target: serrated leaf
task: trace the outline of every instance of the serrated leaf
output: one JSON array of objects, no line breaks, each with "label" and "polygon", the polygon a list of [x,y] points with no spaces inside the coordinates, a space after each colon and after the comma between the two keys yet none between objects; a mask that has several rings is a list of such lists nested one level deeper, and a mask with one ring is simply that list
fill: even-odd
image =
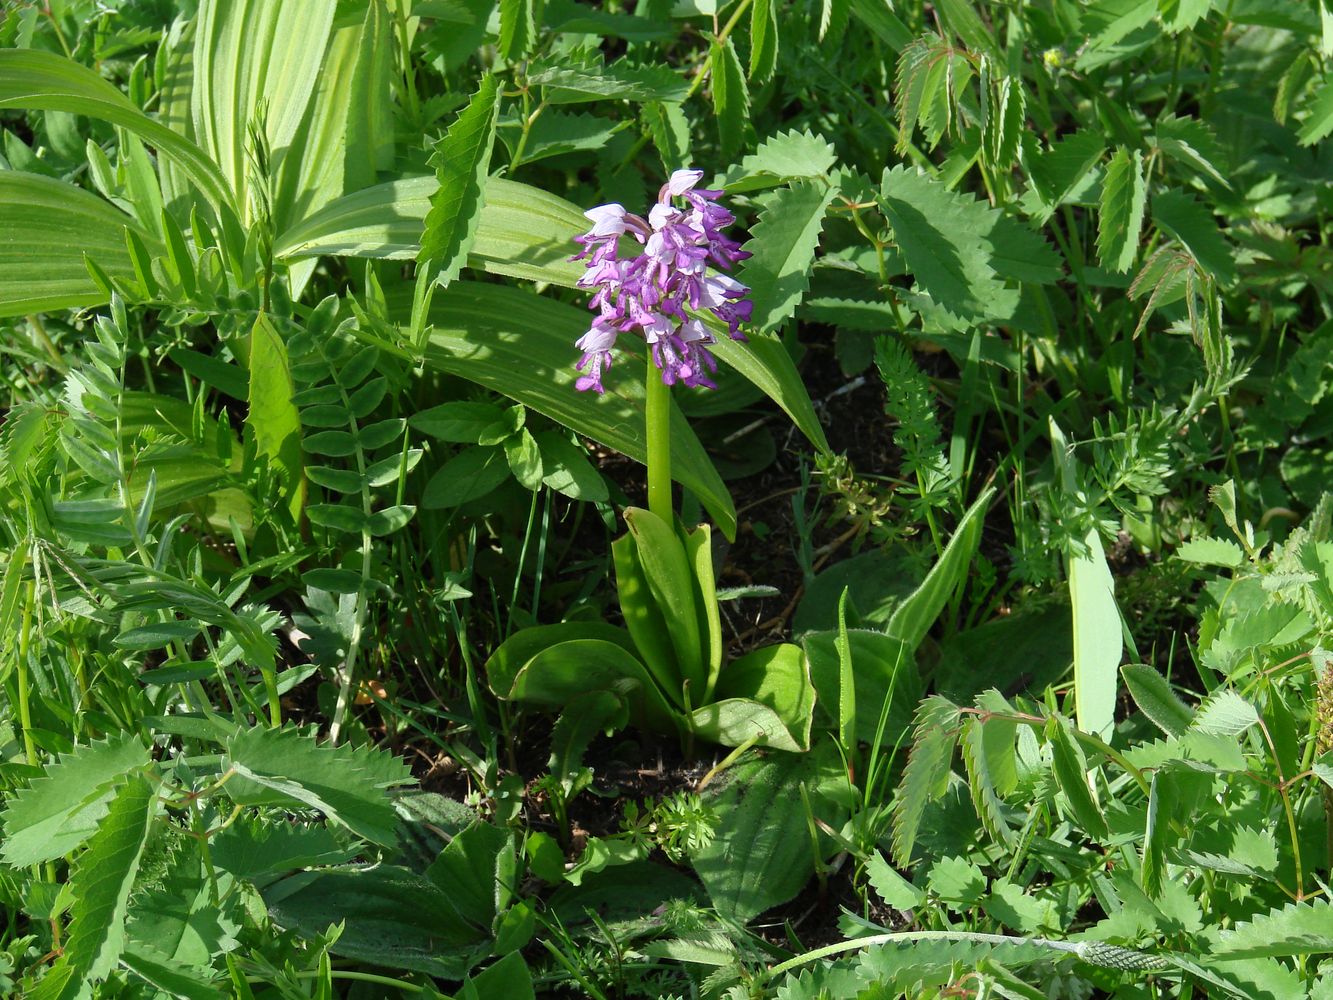
[{"label": "serrated leaf", "polygon": [[778,38],[777,3],[773,0],[755,0],[751,15],[750,53],[749,74],[750,78],[760,83],[766,82],[773,74],[776,65],[778,50]]},{"label": "serrated leaf", "polygon": [[1100,131],[1084,129],[1062,137],[1030,164],[1032,179],[1044,204],[1043,211],[1038,214],[1037,221],[1044,223],[1054,209],[1064,202],[1080,184],[1086,181],[1089,173],[1105,153],[1105,141]]},{"label": "serrated leaf", "polygon": [[466,260],[477,233],[501,99],[499,80],[492,73],[484,77],[469,104],[443,137],[435,145],[432,160],[439,186],[431,198],[431,208],[426,217],[417,261],[439,269],[435,280],[444,286],[456,278]]},{"label": "serrated leaf", "polygon": [[899,910],[912,910],[926,904],[926,892],[918,888],[891,867],[880,852],[873,852],[866,864],[866,873],[871,886],[885,903]]},{"label": "serrated leaf", "polygon": [[642,108],[642,118],[650,133],[663,163],[664,168],[668,173],[686,166],[690,161],[690,138],[689,123],[680,105],[666,102],[650,102]]},{"label": "serrated leaf", "polygon": [[1218,934],[1212,953],[1214,957],[1221,958],[1305,956],[1333,952],[1333,905],[1328,900],[1319,899],[1309,902],[1290,903]]},{"label": "serrated leaf", "polygon": [[1320,83],[1310,104],[1297,136],[1302,145],[1313,145],[1328,136],[1333,130],[1333,73],[1327,74]]},{"label": "serrated leaf", "polygon": [[1234,568],[1241,566],[1244,561],[1244,552],[1235,541],[1213,537],[1198,537],[1183,543],[1176,549],[1175,556],[1183,561],[1207,565]]},{"label": "serrated leaf", "polygon": [[0,850],[6,863],[15,867],[23,867],[60,858],[74,850],[95,832],[114,794],[113,784],[131,771],[148,763],[148,752],[133,734],[123,733],[107,741],[76,748],[45,767],[43,775],[9,798],[4,813],[5,838]]},{"label": "serrated leaf", "polygon": [[776,186],[796,178],[824,179],[833,173],[837,160],[835,149],[825,138],[812,135],[809,131],[799,132],[794,130],[771,136],[760,143],[755,152],[745,156],[740,163],[729,168],[723,180],[723,187],[732,192],[742,192]]},{"label": "serrated leaf", "polygon": [[913,726],[913,740],[893,809],[893,856],[899,866],[905,868],[910,865],[913,847],[927,804],[943,795],[947,788],[954,751],[959,737],[960,708],[941,696],[934,695],[922,702],[917,711]]},{"label": "serrated leaf", "polygon": [[1225,187],[1230,187],[1230,183],[1216,165],[1223,157],[1213,132],[1205,122],[1194,118],[1182,118],[1172,115],[1159,120],[1155,126],[1154,141],[1161,150],[1174,159],[1190,166]]},{"label": "serrated leaf", "polygon": [[129,897],[149,835],[157,802],[156,792],[145,775],[139,775],[124,784],[109,805],[108,810],[71,876],[70,887],[74,898],[73,915],[61,960],[30,995],[35,1000],[73,1000],[89,984],[105,978],[115,965],[125,945],[125,926]]},{"label": "serrated leaf", "polygon": [[386,752],[368,748],[330,747],[290,729],[279,730],[255,728],[241,731],[228,742],[227,764],[238,774],[223,786],[238,805],[298,805],[316,809],[362,838],[386,846],[394,846],[398,818],[386,790],[393,786],[412,783],[411,773],[402,761]]},{"label": "serrated leaf", "polygon": [[771,195],[744,248],[753,255],[743,265],[739,280],[749,286],[754,307],[753,323],[762,330],[770,331],[791,317],[806,290],[826,212],[836,193],[830,186],[809,181],[797,181]]},{"label": "serrated leaf", "polygon": [[999,215],[978,201],[948,190],[943,184],[911,167],[900,165],[883,173],[879,203],[893,230],[894,239],[919,286],[940,306],[963,319],[1006,318],[1017,303],[1017,294],[1006,289],[989,262],[991,250],[990,234]]},{"label": "serrated leaf", "polygon": [[[1006,845],[1012,844],[1014,835],[1006,814],[1003,795],[1013,790],[1017,782],[1015,738],[1018,724],[1010,719],[999,717],[982,718],[973,717],[964,721],[960,744],[972,800],[983,826],[992,837]],[[985,692],[978,700],[979,706],[991,710],[1011,710],[996,691]]]},{"label": "serrated leaf", "polygon": [[260,313],[251,331],[251,346],[247,425],[254,434],[258,452],[281,477],[286,506],[294,522],[299,523],[306,496],[306,486],[303,470],[300,415],[292,400],[295,390],[285,342],[266,313]]},{"label": "serrated leaf", "polygon": [[749,94],[744,72],[732,42],[729,37],[723,43],[713,42],[711,51],[712,95],[722,155],[729,158],[740,146],[749,117]]},{"label": "serrated leaf", "polygon": [[530,52],[535,44],[537,32],[537,23],[535,7],[537,0],[500,0],[500,28],[499,49],[505,59],[512,63],[520,60]]},{"label": "serrated leaf", "polygon": [[534,63],[529,69],[528,81],[546,86],[546,100],[552,104],[582,103],[606,99],[621,99],[639,102],[652,101],[682,102],[689,91],[689,85],[668,66],[659,64],[637,65],[622,59],[605,65],[600,58],[591,57],[579,63],[569,58]]},{"label": "serrated leaf", "polygon": [[1147,191],[1144,174],[1142,152],[1121,147],[1109,162],[1103,182],[1098,221],[1097,255],[1103,267],[1118,272],[1125,272],[1132,266],[1136,256],[1145,212]]},{"label": "serrated leaf", "polygon": [[1190,731],[1226,736],[1237,736],[1259,722],[1259,714],[1254,706],[1231,688],[1219,688],[1207,697],[1196,711],[1190,726]]},{"label": "serrated leaf", "polygon": [[1018,77],[1005,76],[991,84],[986,116],[983,126],[982,135],[985,153],[993,169],[1001,171],[1009,169],[1016,158],[1022,135],[1026,116],[1026,94]]},{"label": "serrated leaf", "polygon": [[1091,48],[1106,49],[1120,41],[1132,32],[1149,23],[1157,12],[1157,0],[1096,0],[1082,13],[1082,28],[1090,37]]},{"label": "serrated leaf", "polygon": [[1121,673],[1130,694],[1141,711],[1156,725],[1171,737],[1180,737],[1187,731],[1194,717],[1194,711],[1178,698],[1165,678],[1152,667],[1145,664],[1127,664],[1121,668]]}]

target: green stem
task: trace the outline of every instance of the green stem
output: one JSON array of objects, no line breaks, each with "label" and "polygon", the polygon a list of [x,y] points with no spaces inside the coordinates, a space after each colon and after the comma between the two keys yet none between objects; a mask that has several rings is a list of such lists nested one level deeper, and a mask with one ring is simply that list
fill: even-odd
[{"label": "green stem", "polygon": [[35,599],[35,583],[28,584],[22,619],[16,668],[20,720],[26,759],[29,765],[37,766],[39,762],[33,737],[30,704],[29,655],[32,622]]},{"label": "green stem", "polygon": [[661,373],[649,357],[646,367],[646,411],[648,499],[649,510],[669,525],[673,523],[673,513],[670,443],[670,387],[663,382]]}]

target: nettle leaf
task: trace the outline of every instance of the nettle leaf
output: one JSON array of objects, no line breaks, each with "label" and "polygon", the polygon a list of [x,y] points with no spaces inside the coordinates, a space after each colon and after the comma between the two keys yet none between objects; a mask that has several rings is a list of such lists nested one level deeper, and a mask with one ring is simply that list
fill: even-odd
[{"label": "nettle leaf", "polygon": [[1121,147],[1108,165],[1103,183],[1098,224],[1097,255],[1103,267],[1118,272],[1125,272],[1132,266],[1136,256],[1145,212],[1147,190],[1144,174],[1142,152]]},{"label": "nettle leaf", "polygon": [[959,722],[961,715],[958,706],[937,694],[922,702],[917,711],[913,728],[913,739],[893,809],[893,856],[899,866],[905,868],[910,864],[916,837],[928,803],[940,798],[947,790],[954,751],[960,734]]},{"label": "nettle leaf", "polygon": [[778,37],[777,4],[774,0],[755,0],[751,15],[750,54],[749,75],[752,80],[761,83],[766,81],[772,76],[776,66],[779,41]]},{"label": "nettle leaf", "polygon": [[146,776],[141,774],[121,786],[70,878],[70,888],[74,898],[73,915],[62,958],[29,995],[34,1000],[69,1000],[86,993],[87,984],[101,980],[112,971],[125,945],[125,926],[130,892],[135,880],[156,810],[158,796]]},{"label": "nettle leaf", "polygon": [[1192,731],[1224,736],[1237,736],[1259,722],[1259,714],[1254,706],[1231,688],[1219,688],[1207,697],[1196,711],[1190,725]]},{"label": "nettle leaf", "polygon": [[729,38],[720,44],[714,40],[711,51],[712,81],[712,95],[723,157],[730,157],[740,145],[749,119],[749,94],[744,73],[732,42]]},{"label": "nettle leaf", "polygon": [[468,106],[435,146],[432,160],[439,186],[431,198],[431,208],[426,217],[417,261],[438,267],[437,283],[447,285],[456,277],[465,263],[478,229],[501,98],[498,76],[486,75]]},{"label": "nettle leaf", "polygon": [[837,162],[837,155],[831,143],[806,131],[798,132],[793,130],[772,136],[760,143],[756,151],[744,157],[740,164],[729,168],[722,184],[730,192],[741,192],[779,185],[795,178],[824,179],[832,173]]},{"label": "nettle leaf", "polygon": [[46,766],[42,776],[9,798],[4,811],[4,838],[0,851],[6,863],[15,867],[24,867],[61,858],[74,850],[95,832],[114,794],[114,784],[135,769],[146,765],[149,760],[148,752],[133,734],[123,733],[106,741],[76,748]]},{"label": "nettle leaf", "polygon": [[292,729],[277,730],[256,728],[240,732],[228,742],[227,764],[238,772],[224,787],[232,800],[241,805],[296,805],[316,809],[362,838],[389,847],[395,843],[398,818],[387,793],[388,788],[413,782],[410,772],[401,760],[386,752],[369,748],[329,747]]},{"label": "nettle leaf", "polygon": [[801,179],[769,196],[744,248],[753,255],[743,265],[739,280],[749,286],[754,307],[753,324],[765,331],[771,331],[792,316],[806,290],[826,212],[836,193],[833,187]]},{"label": "nettle leaf", "polygon": [[1006,318],[1018,304],[1018,292],[1006,288],[989,261],[992,248],[990,235],[999,216],[979,201],[948,190],[944,184],[907,166],[900,165],[883,173],[879,203],[893,230],[894,239],[919,287],[944,309],[964,319]]},{"label": "nettle leaf", "polygon": [[1298,134],[1298,140],[1303,145],[1313,145],[1333,133],[1333,72],[1325,75],[1309,104],[1307,112]]}]

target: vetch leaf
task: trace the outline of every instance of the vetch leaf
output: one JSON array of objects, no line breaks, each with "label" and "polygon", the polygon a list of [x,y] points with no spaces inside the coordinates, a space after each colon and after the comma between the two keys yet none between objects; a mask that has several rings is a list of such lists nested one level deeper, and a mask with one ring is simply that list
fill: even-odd
[{"label": "vetch leaf", "polygon": [[754,310],[754,324],[764,331],[770,331],[791,317],[808,287],[808,278],[818,244],[825,214],[837,192],[826,184],[798,179],[788,188],[776,192],[766,204],[744,248],[753,255],[744,264],[739,279],[750,287]]},{"label": "vetch leaf", "polygon": [[431,198],[431,210],[427,216],[417,259],[419,263],[434,265],[438,284],[447,285],[459,274],[477,234],[501,98],[498,77],[487,74],[469,104],[442,138],[435,145],[432,160],[439,186]]}]

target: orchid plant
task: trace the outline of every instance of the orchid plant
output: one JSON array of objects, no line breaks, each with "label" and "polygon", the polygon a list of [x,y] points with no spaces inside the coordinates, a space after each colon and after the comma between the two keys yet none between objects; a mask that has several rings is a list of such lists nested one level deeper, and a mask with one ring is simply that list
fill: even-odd
[{"label": "orchid plant", "polygon": [[[712,388],[716,362],[709,349],[716,337],[705,316],[710,313],[732,339],[745,340],[740,328],[752,315],[748,288],[725,272],[750,255],[723,232],[736,219],[720,202],[722,192],[697,188],[704,172],[685,168],[672,173],[645,219],[614,203],[586,211],[592,229],[576,238],[586,270],[578,286],[594,291],[589,306],[597,315],[579,341],[577,390],[603,393],[616,342],[622,334],[641,334],[647,346],[645,414],[648,450],[648,509],[629,507],[624,514],[628,531],[612,547],[624,628],[602,623],[571,622],[522,630],[497,648],[487,665],[490,687],[500,697],[562,709],[590,737],[595,725],[618,726],[632,721],[644,728],[677,733],[688,750],[697,738],[731,746],[760,745],[800,751],[808,747],[815,696],[803,650],[791,644],[770,645],[727,663],[716,596],[709,525],[689,529],[676,518],[671,489],[669,424],[671,387]],[[627,235],[637,254],[623,254]]]}]

